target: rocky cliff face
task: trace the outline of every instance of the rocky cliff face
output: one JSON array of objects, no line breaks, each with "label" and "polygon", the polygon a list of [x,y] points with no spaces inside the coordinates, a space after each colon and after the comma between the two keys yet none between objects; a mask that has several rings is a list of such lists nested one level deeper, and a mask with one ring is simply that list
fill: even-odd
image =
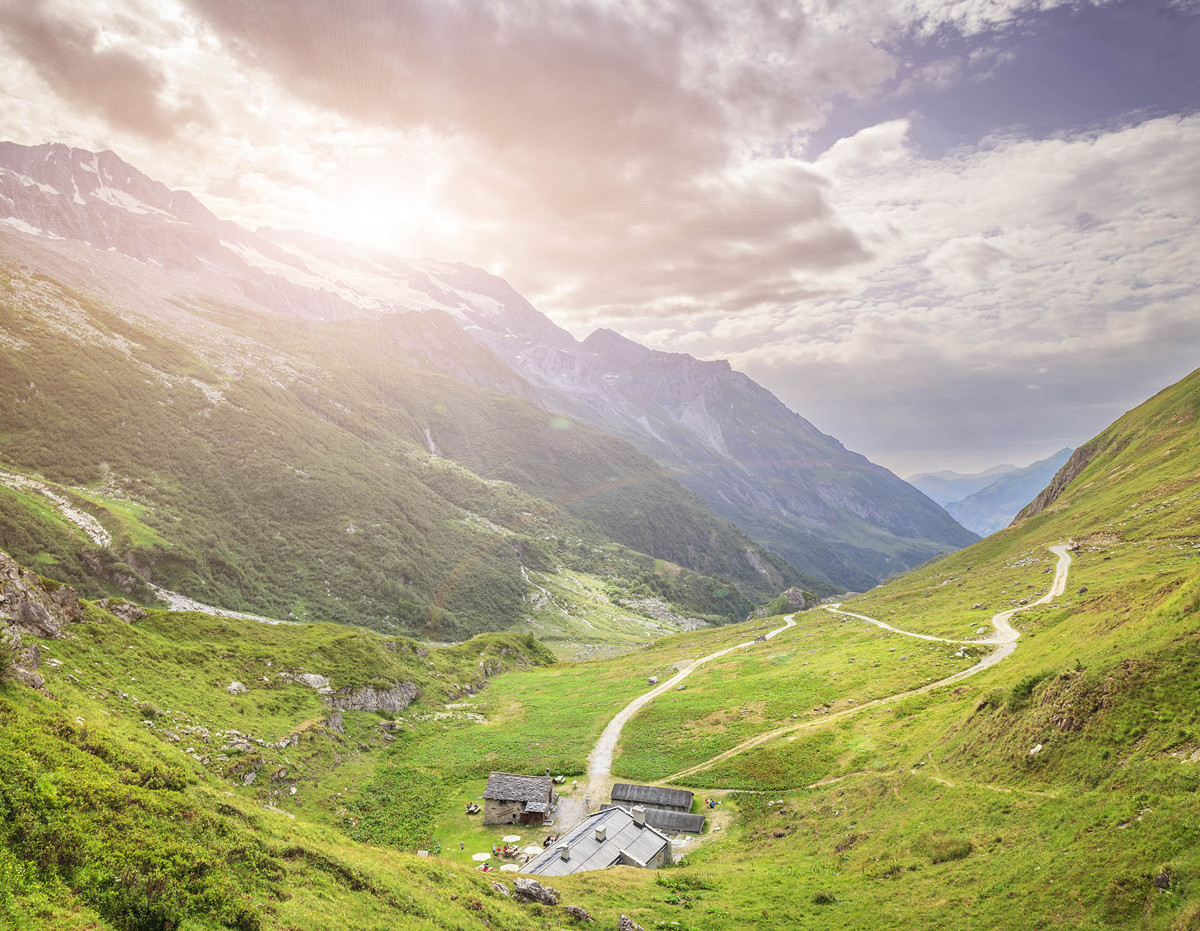
[{"label": "rocky cliff face", "polygon": [[33,688],[41,688],[44,682],[37,672],[42,654],[36,644],[26,644],[23,635],[44,639],[58,639],[67,624],[80,622],[83,610],[72,587],[43,580],[35,573],[21,567],[5,553],[0,552],[0,637],[6,638],[16,650],[15,664],[9,674]]},{"label": "rocky cliff face", "polygon": [[775,396],[724,361],[702,361],[685,354],[654,351],[607,330],[598,330],[581,343],[545,345],[539,337],[476,333],[538,389],[545,405],[627,440],[668,468],[674,478],[696,491],[714,511],[801,568],[849,588],[868,588],[884,577],[977,539],[934,503],[888,471],[853,452],[786,407]]}]

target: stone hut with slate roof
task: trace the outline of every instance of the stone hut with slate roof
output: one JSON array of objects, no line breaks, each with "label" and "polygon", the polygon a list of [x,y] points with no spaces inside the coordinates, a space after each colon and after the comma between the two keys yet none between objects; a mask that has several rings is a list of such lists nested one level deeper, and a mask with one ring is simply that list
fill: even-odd
[{"label": "stone hut with slate roof", "polygon": [[483,796],[485,802],[482,824],[487,825],[506,824],[542,825],[547,819],[555,799],[553,781],[549,775],[538,776],[493,772],[489,777]]},{"label": "stone hut with slate roof", "polygon": [[693,805],[693,793],[684,790],[632,784],[616,783],[612,787],[611,800],[615,805],[627,807],[637,805],[655,809],[687,813]]},{"label": "stone hut with slate roof", "polygon": [[639,808],[611,807],[591,815],[556,844],[521,868],[521,873],[546,876],[558,876],[607,868],[616,865],[626,865],[649,869],[655,869],[673,862],[670,839],[648,824],[645,809]]}]

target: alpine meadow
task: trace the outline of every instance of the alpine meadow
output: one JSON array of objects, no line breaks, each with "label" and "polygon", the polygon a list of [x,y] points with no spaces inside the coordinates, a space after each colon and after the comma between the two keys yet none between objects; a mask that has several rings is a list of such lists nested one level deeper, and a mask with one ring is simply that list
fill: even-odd
[{"label": "alpine meadow", "polygon": [[17,931],[332,931],[604,928],[618,931],[1127,929],[1200,931],[1200,116],[1200,7],[1182,0],[626,3],[143,0],[0,0],[5,107],[0,108],[0,927]]}]

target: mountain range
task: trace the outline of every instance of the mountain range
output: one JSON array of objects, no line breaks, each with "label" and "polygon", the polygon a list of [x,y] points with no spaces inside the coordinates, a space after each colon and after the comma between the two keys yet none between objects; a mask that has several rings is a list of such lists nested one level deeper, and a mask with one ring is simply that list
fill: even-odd
[{"label": "mountain range", "polygon": [[1073,453],[1072,448],[1064,448],[1049,456],[1024,467],[1001,465],[975,474],[962,474],[949,471],[916,475],[907,479],[910,483],[943,506],[959,523],[981,536],[987,536],[1007,526],[1017,515],[1051,480]]},{"label": "mountain range", "polygon": [[[728,363],[652,350],[604,329],[580,341],[545,317],[503,280],[473,267],[430,260],[401,259],[379,250],[330,241],[307,233],[247,229],[214,216],[195,198],[148,178],[110,152],[93,153],[60,145],[26,146],[0,142],[0,222],[18,235],[4,251],[19,263],[60,269],[79,289],[101,295],[124,314],[140,301],[143,323],[203,340],[202,326],[193,315],[197,304],[237,309],[222,319],[247,320],[260,311],[325,327],[374,321],[386,329],[390,343],[426,369],[435,369],[477,388],[505,395],[628,442],[697,494],[717,516],[733,523],[801,571],[838,587],[860,589],[945,551],[971,543],[976,537],[904,481],[824,434]],[[445,445],[428,424],[426,447]]]}]

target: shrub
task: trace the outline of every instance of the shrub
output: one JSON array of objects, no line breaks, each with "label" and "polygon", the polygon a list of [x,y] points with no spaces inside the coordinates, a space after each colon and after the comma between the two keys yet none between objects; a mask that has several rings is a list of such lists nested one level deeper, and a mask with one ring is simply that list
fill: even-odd
[{"label": "shrub", "polygon": [[937,832],[923,838],[921,846],[932,864],[965,859],[972,852],[972,844],[969,838],[956,837]]},{"label": "shrub", "polygon": [[1028,704],[1037,685],[1050,678],[1055,674],[1051,671],[1044,671],[1025,676],[1014,685],[1009,695],[1007,703],[1009,711],[1018,710]]},{"label": "shrub", "polygon": [[826,891],[819,891],[813,896],[812,901],[814,905],[822,905],[835,904],[837,901],[836,897],[831,893]]}]

